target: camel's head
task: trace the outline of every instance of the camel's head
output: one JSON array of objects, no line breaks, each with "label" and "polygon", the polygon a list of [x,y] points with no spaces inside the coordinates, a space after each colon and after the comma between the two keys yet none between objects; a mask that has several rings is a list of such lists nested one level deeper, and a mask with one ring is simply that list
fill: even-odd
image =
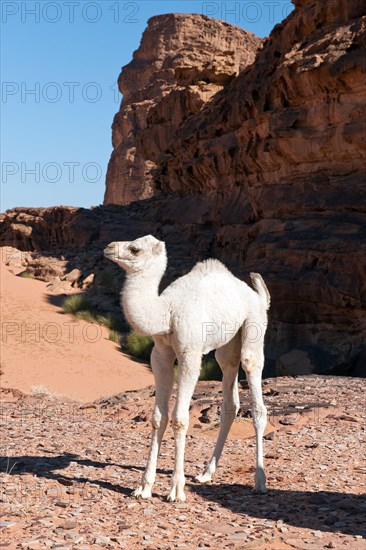
[{"label": "camel's head", "polygon": [[151,235],[148,235],[132,241],[119,241],[110,243],[104,250],[104,256],[115,262],[128,273],[132,273],[144,271],[150,271],[152,267],[164,272],[166,265],[166,252],[164,242],[160,241]]}]

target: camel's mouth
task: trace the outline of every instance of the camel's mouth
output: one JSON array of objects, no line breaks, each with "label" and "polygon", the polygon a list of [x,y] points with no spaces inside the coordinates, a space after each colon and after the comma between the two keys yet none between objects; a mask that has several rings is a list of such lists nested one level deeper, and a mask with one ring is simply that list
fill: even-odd
[{"label": "camel's mouth", "polygon": [[116,261],[117,259],[115,250],[112,249],[107,247],[108,248],[105,248],[103,252],[105,257],[111,260],[112,260]]}]

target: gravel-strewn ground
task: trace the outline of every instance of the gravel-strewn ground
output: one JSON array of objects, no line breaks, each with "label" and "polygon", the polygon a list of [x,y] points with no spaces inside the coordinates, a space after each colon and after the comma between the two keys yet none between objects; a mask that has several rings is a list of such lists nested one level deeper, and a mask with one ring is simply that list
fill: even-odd
[{"label": "gravel-strewn ground", "polygon": [[220,400],[220,383],[199,382],[193,399],[191,424],[186,450],[187,502],[183,504],[166,503],[173,457],[172,430],[168,429],[162,449],[154,495],[150,501],[137,501],[130,497],[131,490],[138,482],[146,461],[150,433],[149,416],[153,401],[153,389],[124,393],[86,405],[45,395],[27,396],[15,390],[3,390],[1,406],[1,486],[2,514],[0,524],[1,548],[52,548],[65,549],[132,548],[171,549],[175,548],[310,549],[314,550],[326,548],[365,549],[365,480],[364,381],[359,379],[311,376],[307,377],[268,379],[263,386],[269,417],[265,446],[266,465],[269,493],[262,496],[252,494],[255,450],[247,388],[240,391],[242,404],[213,483],[206,485],[197,484],[193,479],[209,458],[217,432],[218,408]]}]

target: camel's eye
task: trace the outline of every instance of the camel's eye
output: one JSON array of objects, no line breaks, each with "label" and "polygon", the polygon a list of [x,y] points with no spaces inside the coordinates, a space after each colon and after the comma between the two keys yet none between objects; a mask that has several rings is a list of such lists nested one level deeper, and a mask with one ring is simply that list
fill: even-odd
[{"label": "camel's eye", "polygon": [[137,256],[140,251],[141,250],[137,247],[133,245],[132,244],[129,248],[129,249],[132,254],[132,255]]}]

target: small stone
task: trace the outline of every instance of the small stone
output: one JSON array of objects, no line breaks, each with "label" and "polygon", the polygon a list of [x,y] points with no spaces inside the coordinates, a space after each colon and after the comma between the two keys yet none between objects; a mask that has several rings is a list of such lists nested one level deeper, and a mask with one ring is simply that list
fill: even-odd
[{"label": "small stone", "polygon": [[293,425],[297,424],[298,420],[298,417],[294,415],[287,415],[280,420],[279,419],[279,423],[283,425]]},{"label": "small stone", "polygon": [[75,529],[77,526],[77,522],[70,520],[67,521],[59,526],[62,529],[68,530]]},{"label": "small stone", "polygon": [[65,478],[59,478],[57,479],[58,483],[59,483],[64,486],[71,486],[73,485],[73,481]]},{"label": "small stone", "polygon": [[79,269],[75,268],[63,277],[62,280],[68,281],[69,282],[73,284],[74,283],[82,276],[82,272]]},{"label": "small stone", "polygon": [[62,489],[54,488],[50,488],[46,490],[47,497],[48,496],[55,497],[60,496]]},{"label": "small stone", "polygon": [[69,540],[74,544],[76,544],[83,541],[83,536],[79,535],[79,533],[75,532],[65,533],[65,539]]},{"label": "small stone", "polygon": [[0,521],[0,528],[10,528],[16,525],[16,522],[8,521],[2,521],[4,520]]},{"label": "small stone", "polygon": [[111,539],[109,538],[111,537],[103,536],[98,536],[94,541],[95,544],[104,545],[109,544]]},{"label": "small stone", "polygon": [[234,533],[236,534],[229,535],[227,536],[227,540],[247,540],[247,535],[244,533]]},{"label": "small stone", "polygon": [[265,453],[265,458],[268,459],[273,459],[275,460],[279,458],[279,456],[273,453],[267,453],[266,455]]},{"label": "small stone", "polygon": [[55,503],[55,507],[56,506],[64,508],[67,508],[67,503],[63,501],[56,501]]},{"label": "small stone", "polygon": [[132,528],[130,527],[132,526],[123,521],[117,521],[119,530],[124,530]]},{"label": "small stone", "polygon": [[92,273],[86,277],[82,282],[82,289],[87,288],[93,284],[95,277],[94,273]]}]

